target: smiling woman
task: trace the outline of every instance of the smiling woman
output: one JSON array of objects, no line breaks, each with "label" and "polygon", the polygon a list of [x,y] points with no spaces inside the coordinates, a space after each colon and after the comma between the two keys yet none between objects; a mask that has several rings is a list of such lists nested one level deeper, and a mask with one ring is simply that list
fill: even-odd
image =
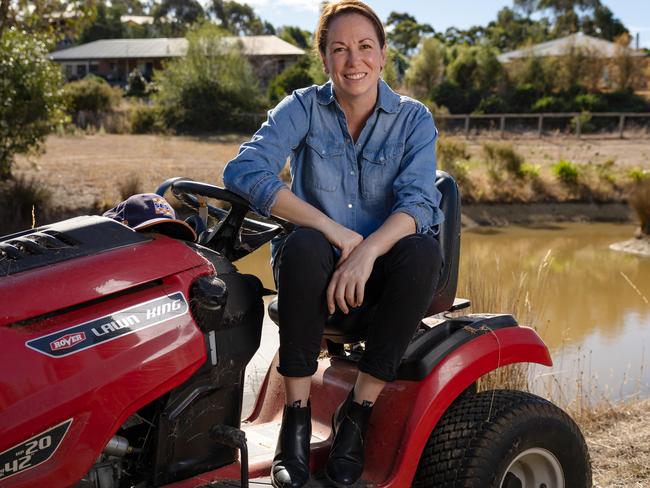
[{"label": "smiling woman", "polygon": [[[364,471],[364,438],[372,407],[385,384],[395,378],[401,358],[431,300],[441,268],[440,246],[434,235],[443,219],[439,208],[440,194],[434,184],[436,171],[435,152],[436,129],[430,112],[420,102],[394,93],[380,77],[386,60],[385,32],[375,12],[358,0],[344,0],[324,6],[315,36],[315,45],[330,80],[326,84],[297,90],[269,112],[268,120],[225,168],[223,178],[226,187],[247,199],[255,211],[263,215],[274,214],[296,224],[295,231],[275,239],[272,246],[274,275],[278,291],[280,343],[278,372],[284,377],[286,403],[270,480],[275,487],[301,487],[309,480],[309,445],[311,434],[310,386],[316,368],[325,322],[351,314],[358,320],[369,306],[377,307],[370,327],[355,386],[332,418],[334,434],[326,474],[336,487],[354,484]],[[292,180],[290,189],[277,177],[289,156]]]}]

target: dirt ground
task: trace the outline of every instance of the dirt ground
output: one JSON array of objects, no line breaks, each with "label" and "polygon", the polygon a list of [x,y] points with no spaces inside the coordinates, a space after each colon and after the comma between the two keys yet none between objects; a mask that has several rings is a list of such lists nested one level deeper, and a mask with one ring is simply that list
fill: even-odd
[{"label": "dirt ground", "polygon": [[650,413],[650,399],[611,408],[596,414],[591,420],[582,422],[581,428],[586,439],[592,461],[593,483],[595,488],[647,488],[650,484],[650,423],[647,418]]},{"label": "dirt ground", "polygon": [[[103,208],[119,200],[119,187],[135,179],[140,180],[140,191],[153,191],[164,179],[175,176],[183,176],[206,182],[220,184],[222,169],[226,162],[236,155],[240,143],[247,139],[243,135],[232,135],[204,138],[151,135],[128,135],[98,134],[94,135],[50,136],[46,141],[44,154],[18,157],[15,174],[35,178],[44,183],[53,193],[55,207],[74,209]],[[566,137],[546,137],[542,139],[522,138],[510,140],[518,151],[524,155],[527,161],[544,167],[564,158],[579,163],[597,163],[613,159],[619,168],[636,167],[650,168],[650,138],[624,139],[578,139]],[[482,143],[491,139],[482,137],[466,139],[470,154],[478,159]]]}]

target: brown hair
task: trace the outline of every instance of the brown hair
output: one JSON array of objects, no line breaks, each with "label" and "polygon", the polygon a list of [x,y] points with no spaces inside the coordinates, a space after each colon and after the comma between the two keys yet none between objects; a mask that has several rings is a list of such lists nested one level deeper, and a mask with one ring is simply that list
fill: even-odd
[{"label": "brown hair", "polygon": [[342,15],[353,13],[359,14],[370,20],[373,25],[380,43],[380,47],[384,48],[386,37],[383,25],[376,13],[366,4],[358,0],[339,0],[331,3],[325,3],[322,9],[314,36],[314,46],[320,53],[325,54],[327,39],[328,28],[332,20]]}]

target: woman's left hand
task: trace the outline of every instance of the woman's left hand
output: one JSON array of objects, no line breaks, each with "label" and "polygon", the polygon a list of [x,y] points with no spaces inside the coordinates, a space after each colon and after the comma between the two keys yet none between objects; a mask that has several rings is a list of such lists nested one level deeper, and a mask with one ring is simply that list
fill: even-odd
[{"label": "woman's left hand", "polygon": [[334,314],[336,305],[346,314],[349,313],[349,307],[358,307],[363,303],[365,286],[371,274],[377,255],[364,241],[356,247],[346,259],[342,259],[337,263],[337,267],[331,278],[326,294],[328,310],[330,314]]}]

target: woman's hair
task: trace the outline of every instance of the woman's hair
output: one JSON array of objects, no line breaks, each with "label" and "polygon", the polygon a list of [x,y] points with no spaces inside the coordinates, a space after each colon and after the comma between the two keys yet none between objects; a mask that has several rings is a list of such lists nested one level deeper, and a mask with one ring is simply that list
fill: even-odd
[{"label": "woman's hair", "polygon": [[353,13],[359,14],[370,20],[373,25],[377,35],[381,48],[383,48],[385,43],[386,37],[383,25],[376,13],[366,4],[358,0],[338,0],[338,1],[327,3],[323,6],[314,36],[314,46],[320,53],[324,54],[326,49],[328,29],[331,22],[336,18],[342,15]]}]

